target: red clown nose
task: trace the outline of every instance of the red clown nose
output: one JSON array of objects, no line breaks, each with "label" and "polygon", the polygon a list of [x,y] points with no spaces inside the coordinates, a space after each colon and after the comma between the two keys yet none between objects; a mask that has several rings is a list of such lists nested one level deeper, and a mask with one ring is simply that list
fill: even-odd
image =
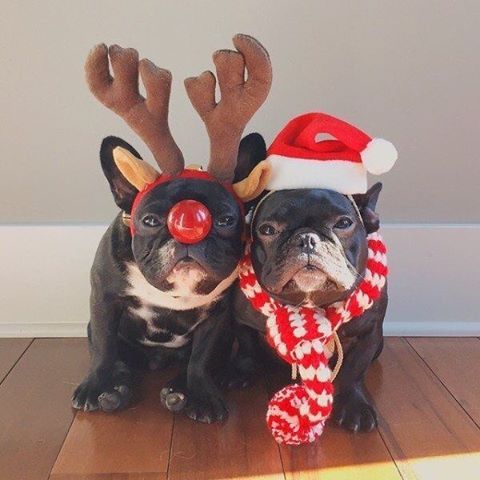
[{"label": "red clown nose", "polygon": [[211,230],[212,222],[211,214],[205,205],[195,200],[186,199],[179,202],[170,209],[167,220],[167,224],[169,231],[175,240],[181,243],[190,244],[196,243],[204,239]]}]

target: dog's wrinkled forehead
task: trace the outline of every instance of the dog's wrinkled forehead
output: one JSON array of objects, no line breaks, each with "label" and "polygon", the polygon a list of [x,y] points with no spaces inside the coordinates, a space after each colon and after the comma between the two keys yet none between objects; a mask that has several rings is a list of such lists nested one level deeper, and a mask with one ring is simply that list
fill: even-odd
[{"label": "dog's wrinkled forehead", "polygon": [[169,209],[174,204],[182,200],[187,199],[195,200],[204,204],[214,216],[216,212],[226,212],[230,214],[234,214],[239,211],[239,207],[235,199],[230,192],[219,183],[209,181],[193,179],[176,179],[153,188],[142,200],[138,207],[138,211],[155,210]]},{"label": "dog's wrinkled forehead", "polygon": [[344,195],[334,191],[322,189],[296,189],[294,190],[284,190],[272,193],[259,206],[255,214],[254,222],[256,225],[260,221],[268,221],[287,222],[291,227],[295,224],[301,224],[309,218],[315,218],[317,222],[327,221],[335,217],[343,215],[350,215],[354,220],[358,218],[357,210],[348,197]]}]

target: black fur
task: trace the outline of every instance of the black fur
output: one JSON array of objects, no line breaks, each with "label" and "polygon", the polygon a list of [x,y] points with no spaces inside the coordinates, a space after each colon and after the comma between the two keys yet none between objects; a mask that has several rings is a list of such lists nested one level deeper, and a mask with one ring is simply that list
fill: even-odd
[{"label": "black fur", "polygon": [[[177,361],[182,364],[181,373],[161,391],[162,403],[172,411],[184,410],[191,418],[208,423],[226,418],[227,410],[218,387],[219,379],[228,363],[233,337],[230,312],[233,287],[228,287],[209,303],[186,310],[175,310],[149,304],[149,323],[134,311],[145,305],[145,301],[131,293],[131,268],[138,268],[143,278],[158,291],[173,296],[178,272],[185,272],[185,279],[198,272],[203,272],[201,278],[193,287],[192,295],[208,295],[234,271],[243,251],[242,241],[244,224],[241,208],[228,190],[218,183],[197,179],[176,179],[159,185],[147,194],[137,208],[133,217],[136,233],[133,238],[120,213],[100,241],[91,272],[91,315],[88,332],[91,361],[90,372],[74,392],[72,403],[77,409],[113,411],[127,406],[132,398],[134,368],[139,366],[156,369]],[[176,202],[187,198],[202,202],[209,210],[213,219],[213,228],[205,239],[195,245],[185,245],[173,240],[166,227],[166,218],[170,209]],[[130,212],[138,191],[127,182],[114,163],[112,152],[117,145],[126,148],[139,157],[138,152],[120,138],[108,137],[103,141],[100,154],[102,168],[108,181],[116,204],[125,212]],[[241,141],[237,171],[246,176],[250,167],[260,161],[259,155],[264,155],[264,143],[254,136],[249,136]],[[143,222],[146,214],[155,215],[160,223],[152,228]],[[168,344],[181,335],[183,344],[175,348]],[[226,225],[216,221],[226,216],[230,218]],[[152,342],[163,344],[149,347]]]},{"label": "black fur", "polygon": [[[260,205],[253,222],[252,262],[259,282],[271,295],[283,303],[299,305],[307,299],[315,305],[321,307],[346,298],[358,284],[365,269],[367,252],[366,235],[379,229],[379,218],[375,208],[382,184],[376,184],[365,194],[355,196],[363,223],[348,198],[338,193],[326,190],[302,189],[275,192]],[[383,345],[383,321],[388,301],[387,288],[385,287],[379,300],[361,316],[341,327],[338,332],[345,352],[344,363],[335,382],[336,386],[333,419],[340,425],[352,431],[371,431],[377,424],[376,413],[367,399],[364,384],[364,376],[370,364],[381,352]],[[235,385],[247,385],[258,361],[258,332],[265,333],[265,317],[254,309],[241,291],[237,287],[234,303],[236,331],[239,347],[234,364],[234,373],[231,383]],[[300,259],[304,259],[307,278],[311,269],[312,276],[324,274],[315,256],[322,243],[328,244],[331,252],[335,247],[334,235],[340,241],[341,249],[334,250],[337,256],[347,258],[356,279],[352,285],[344,287],[326,282],[317,290],[306,293],[294,281],[284,279],[297,278]],[[347,216],[353,223],[346,229],[338,229],[339,221]],[[266,224],[274,227],[276,233],[269,235],[261,234],[272,230],[264,228]]]},{"label": "black fur", "polygon": [[102,169],[106,178],[109,183],[114,200],[118,207],[127,213],[130,213],[133,200],[139,191],[129,183],[122,175],[113,161],[113,149],[116,147],[122,147],[133,153],[138,159],[142,158],[138,152],[129,144],[120,138],[111,136],[104,139],[101,145],[100,152],[100,157]]}]

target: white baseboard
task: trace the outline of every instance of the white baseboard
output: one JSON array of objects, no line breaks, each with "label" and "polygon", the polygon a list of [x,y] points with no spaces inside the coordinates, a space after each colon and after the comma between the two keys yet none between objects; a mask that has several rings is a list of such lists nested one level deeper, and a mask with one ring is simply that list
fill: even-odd
[{"label": "white baseboard", "polygon": [[[466,337],[479,336],[480,328],[480,323],[470,322],[456,322],[453,327],[451,323],[441,322],[392,322],[386,321],[384,328],[384,335],[392,337],[397,336],[420,337]],[[58,323],[34,323],[26,324],[16,323],[6,324],[0,323],[0,338],[15,338],[22,337],[26,338],[43,337],[87,337],[87,323]]]},{"label": "white baseboard", "polygon": [[[0,227],[1,248],[0,253],[0,337],[30,337],[85,336],[88,318],[89,271],[98,242],[106,229],[106,225],[6,225]],[[389,224],[381,227],[389,249],[389,263],[391,272],[389,280],[390,304],[385,323],[385,334],[390,335],[433,336],[480,336],[480,319],[478,314],[477,289],[479,284],[480,258],[477,251],[480,244],[480,225]]]},{"label": "white baseboard", "polygon": [[413,322],[389,321],[388,316],[384,326],[384,336],[391,336],[426,337],[436,336],[434,337],[476,337],[480,335],[480,322],[445,322],[419,321]]},{"label": "white baseboard", "polygon": [[43,337],[87,337],[87,323],[63,323],[59,322],[53,323],[39,323],[0,323],[0,338],[13,338],[22,337],[26,338]]}]

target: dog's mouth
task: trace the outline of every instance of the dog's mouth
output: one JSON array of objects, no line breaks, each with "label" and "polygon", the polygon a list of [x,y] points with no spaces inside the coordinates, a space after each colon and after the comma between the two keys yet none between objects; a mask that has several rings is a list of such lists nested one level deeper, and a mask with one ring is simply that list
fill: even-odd
[{"label": "dog's mouth", "polygon": [[170,291],[174,299],[182,296],[203,295],[207,295],[215,289],[223,279],[214,274],[197,260],[187,255],[178,261],[167,276],[164,284],[164,289]]},{"label": "dog's mouth", "polygon": [[283,303],[294,305],[314,306],[323,307],[331,304],[343,299],[350,292],[353,287],[354,283],[351,282],[347,284],[341,279],[337,278],[336,271],[332,274],[322,267],[317,264],[305,262],[292,266],[290,261],[290,268],[277,278],[275,282],[268,285],[263,282],[263,287],[276,299]]},{"label": "dog's mouth", "polygon": [[327,254],[329,255],[297,253],[289,255],[277,272],[271,282],[268,289],[271,293],[278,296],[294,294],[302,294],[309,296],[314,293],[321,296],[335,294],[340,294],[350,289],[355,281],[356,275],[349,267],[346,260],[340,255]]},{"label": "dog's mouth", "polygon": [[190,283],[199,283],[205,279],[208,275],[207,270],[198,261],[187,255],[187,256],[180,259],[173,267],[165,279],[170,282],[174,281],[177,282],[182,281]]},{"label": "dog's mouth", "polygon": [[337,281],[329,275],[317,265],[312,263],[308,263],[295,270],[288,281],[283,286],[282,291],[286,292],[295,291],[301,291],[307,293],[318,291],[325,291],[338,290],[340,286]]},{"label": "dog's mouth", "polygon": [[208,275],[206,270],[199,262],[188,256],[182,258],[175,264],[166,277],[164,284],[164,289],[171,292],[173,298],[177,298],[188,295],[194,294],[206,280]]},{"label": "dog's mouth", "polygon": [[191,271],[195,270],[202,271],[206,274],[205,268],[197,261],[191,257],[187,255],[179,260],[173,267],[170,273],[178,273],[184,271]]}]

